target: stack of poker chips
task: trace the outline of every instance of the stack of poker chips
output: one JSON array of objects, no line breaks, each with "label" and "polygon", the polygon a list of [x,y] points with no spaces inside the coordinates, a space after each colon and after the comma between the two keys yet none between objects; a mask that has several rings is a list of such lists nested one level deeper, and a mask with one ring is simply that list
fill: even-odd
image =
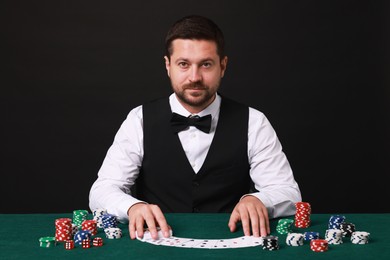
[{"label": "stack of poker chips", "polygon": [[72,238],[72,220],[69,218],[60,218],[55,220],[55,237],[56,241],[65,241]]},{"label": "stack of poker chips", "polygon": [[97,224],[95,220],[84,220],[82,223],[82,230],[88,230],[90,231],[92,236],[96,235],[97,233]]},{"label": "stack of poker chips", "polygon": [[105,213],[107,214],[103,214],[102,219],[103,227],[104,229],[112,227],[117,227],[117,220],[116,216],[115,216],[111,214]]},{"label": "stack of poker chips", "polygon": [[56,238],[54,237],[42,237],[39,239],[40,247],[48,248],[51,247],[56,246]]},{"label": "stack of poker chips", "polygon": [[300,228],[306,228],[310,226],[311,222],[310,215],[311,217],[311,206],[309,203],[305,202],[298,202],[294,205],[296,206],[295,221],[295,227]]},{"label": "stack of poker chips", "polygon": [[83,240],[86,239],[90,239],[91,237],[91,232],[88,230],[81,230],[77,232],[74,236],[74,240],[75,244],[81,245]]},{"label": "stack of poker chips", "polygon": [[304,235],[300,233],[289,233],[286,238],[286,244],[290,246],[300,246],[304,245]]},{"label": "stack of poker chips", "polygon": [[263,247],[262,245],[263,250],[267,250],[271,251],[274,250],[278,250],[279,248],[278,237],[276,236],[267,236],[263,238]]},{"label": "stack of poker chips", "polygon": [[107,214],[107,210],[106,209],[98,208],[99,209],[94,209],[93,212],[93,218],[97,223],[97,227],[99,228],[103,228],[103,224],[102,219],[104,214]]},{"label": "stack of poker chips", "polygon": [[77,232],[79,229],[77,225],[73,223],[72,224],[72,236],[74,236]]},{"label": "stack of poker chips", "polygon": [[342,237],[342,231],[338,229],[327,229],[325,233],[325,240],[329,241],[328,242],[328,244],[338,245],[343,243]]},{"label": "stack of poker chips", "polygon": [[314,239],[319,239],[320,237],[319,232],[314,232],[310,231],[312,232],[306,232],[302,235],[304,235],[304,240],[306,241],[310,241]]},{"label": "stack of poker chips", "polygon": [[355,232],[355,225],[352,223],[346,222],[344,222],[340,224],[340,229],[342,233],[342,236],[345,237],[350,237],[353,232]]},{"label": "stack of poker chips", "polygon": [[292,225],[294,221],[295,220],[289,219],[279,219],[276,229],[279,234],[287,234],[292,232]]},{"label": "stack of poker chips", "polygon": [[328,228],[331,229],[340,229],[340,224],[345,222],[346,217],[342,215],[332,215],[329,220],[328,224]]},{"label": "stack of poker chips", "polygon": [[88,211],[86,210],[74,210],[73,213],[73,223],[76,224],[79,229],[82,227],[82,222],[87,219],[88,215]]},{"label": "stack of poker chips", "polygon": [[122,237],[122,232],[120,228],[116,227],[108,227],[110,228],[105,228],[104,231],[106,235],[107,238],[110,239],[118,239]]},{"label": "stack of poker chips", "polygon": [[351,234],[351,242],[354,244],[367,244],[369,240],[370,233],[363,231],[356,231]]},{"label": "stack of poker chips", "polygon": [[324,239],[314,239],[310,241],[310,247],[312,251],[317,252],[324,252],[328,250],[328,241]]}]

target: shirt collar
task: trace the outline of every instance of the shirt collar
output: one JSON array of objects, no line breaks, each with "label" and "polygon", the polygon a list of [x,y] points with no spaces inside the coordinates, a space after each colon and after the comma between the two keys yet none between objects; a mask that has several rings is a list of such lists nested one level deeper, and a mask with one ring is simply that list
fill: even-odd
[{"label": "shirt collar", "polygon": [[[195,115],[204,116],[210,114],[211,114],[212,118],[216,117],[220,107],[221,102],[221,98],[220,95],[216,94],[216,98],[215,99],[210,105],[200,112]],[[174,112],[186,117],[187,117],[192,114],[186,110],[179,102],[175,93],[172,93],[169,98],[169,100],[172,112]]]}]

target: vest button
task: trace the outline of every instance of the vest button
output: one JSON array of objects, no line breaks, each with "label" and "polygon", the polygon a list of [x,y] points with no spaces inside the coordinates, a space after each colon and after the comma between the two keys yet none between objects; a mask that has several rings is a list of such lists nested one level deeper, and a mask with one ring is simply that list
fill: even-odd
[{"label": "vest button", "polygon": [[199,186],[199,182],[195,181],[193,181],[193,185],[194,187],[198,187]]},{"label": "vest button", "polygon": [[194,214],[195,213],[199,213],[199,209],[195,207],[193,209]]}]

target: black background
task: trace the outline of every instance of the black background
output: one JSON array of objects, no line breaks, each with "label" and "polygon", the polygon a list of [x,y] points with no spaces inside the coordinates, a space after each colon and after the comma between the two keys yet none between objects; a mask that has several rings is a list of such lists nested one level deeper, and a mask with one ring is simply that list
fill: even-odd
[{"label": "black background", "polygon": [[2,136],[1,153],[0,213],[59,213],[88,208],[88,194],[106,153],[120,125],[132,108],[148,100],[170,94],[171,90],[164,66],[163,51],[165,33],[173,22],[184,15],[197,14],[210,16],[221,28],[226,36],[229,65],[221,87],[222,93],[260,110],[267,116],[278,134],[301,189],[303,200],[311,203],[314,213],[390,212],[388,185],[385,180],[389,176],[390,113],[388,17],[389,9],[385,1],[356,1],[348,0],[328,1],[296,0],[216,1],[98,1],[28,1],[6,0],[1,3],[1,24],[3,39],[1,80]]}]

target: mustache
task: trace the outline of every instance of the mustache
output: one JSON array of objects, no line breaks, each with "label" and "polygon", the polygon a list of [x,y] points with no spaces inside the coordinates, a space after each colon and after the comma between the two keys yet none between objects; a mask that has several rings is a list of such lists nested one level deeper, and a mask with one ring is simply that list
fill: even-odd
[{"label": "mustache", "polygon": [[207,87],[201,83],[199,82],[193,82],[195,83],[191,83],[183,85],[183,88],[186,89],[206,89]]}]

